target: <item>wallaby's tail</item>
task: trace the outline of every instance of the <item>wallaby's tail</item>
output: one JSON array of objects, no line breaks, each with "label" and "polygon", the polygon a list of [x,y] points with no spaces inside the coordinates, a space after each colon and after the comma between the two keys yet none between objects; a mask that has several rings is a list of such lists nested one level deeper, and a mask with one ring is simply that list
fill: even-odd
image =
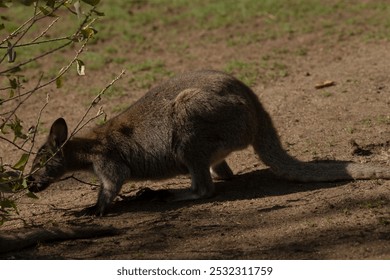
[{"label": "wallaby's tail", "polygon": [[271,119],[266,111],[260,107],[260,122],[257,129],[258,133],[254,140],[253,146],[262,161],[271,168],[274,173],[289,180],[304,182],[314,182],[337,181],[357,179],[390,179],[390,167],[373,166],[368,164],[361,164],[349,162],[336,161],[322,162],[302,162],[289,155],[283,148],[280,141]]}]

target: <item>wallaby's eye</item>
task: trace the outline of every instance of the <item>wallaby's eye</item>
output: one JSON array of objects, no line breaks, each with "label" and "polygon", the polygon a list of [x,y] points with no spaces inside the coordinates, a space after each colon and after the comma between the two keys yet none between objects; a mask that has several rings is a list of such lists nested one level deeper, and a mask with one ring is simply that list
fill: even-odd
[{"label": "wallaby's eye", "polygon": [[44,156],[40,157],[39,163],[40,167],[43,167],[47,160],[46,156],[42,155]]}]

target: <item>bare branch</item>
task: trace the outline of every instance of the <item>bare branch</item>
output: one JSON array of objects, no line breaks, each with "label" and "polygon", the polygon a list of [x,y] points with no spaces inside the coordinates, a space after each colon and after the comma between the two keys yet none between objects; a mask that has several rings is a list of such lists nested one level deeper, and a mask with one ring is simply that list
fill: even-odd
[{"label": "bare branch", "polygon": [[27,64],[42,58],[48,55],[58,51],[61,49],[66,47],[72,43],[74,42],[72,41],[70,41],[60,46],[40,55],[23,62],[15,66],[10,68],[3,71],[0,71],[0,75],[11,72],[16,69]]},{"label": "bare branch", "polygon": [[0,139],[9,143],[16,147],[17,149],[22,151],[26,153],[29,153],[29,151],[25,149],[21,146],[18,145],[12,141],[8,139],[7,138],[0,135]]},{"label": "bare branch", "polygon": [[[81,125],[84,120],[90,111],[95,105],[99,103],[100,100],[102,95],[117,81],[125,74],[125,70],[122,70],[120,74],[111,81],[106,87],[102,89],[98,95],[96,96],[90,104],[88,108],[74,129],[70,136],[70,138],[72,137],[79,131],[87,124],[91,121],[90,120],[85,123],[82,125]],[[93,118],[96,118],[98,117],[102,114],[98,114],[98,115]]]},{"label": "bare branch", "polygon": [[[69,71],[71,66],[77,61],[80,55],[84,50],[91,37],[95,34],[95,30],[90,27],[96,20],[94,13],[95,7],[92,7],[79,24],[70,36],[66,36],[46,39],[45,37],[59,21],[58,17],[43,26],[38,25],[40,32],[33,36],[29,36],[38,22],[46,18],[62,7],[67,8],[72,14],[77,14],[64,4],[69,0],[53,1],[55,7],[46,8],[48,12],[40,8],[44,1],[34,1],[33,12],[33,16],[28,19],[20,26],[5,38],[0,41],[0,50],[6,54],[0,56],[0,65],[8,57],[10,62],[14,62],[16,53],[14,49],[33,46],[40,44],[46,44],[54,42],[58,42],[58,44],[50,45],[40,53],[34,57],[6,66],[0,70],[0,77],[4,76],[9,77],[12,73],[12,78],[8,78],[10,81],[10,85],[3,84],[0,91],[12,90],[11,95],[4,100],[0,100],[0,106],[13,101],[17,101],[8,106],[4,106],[8,112],[0,112],[0,127],[2,128],[10,122],[13,117],[15,117],[15,128],[11,127],[14,131],[15,137],[23,138],[24,142],[7,139],[7,135],[0,135],[0,140],[8,143],[24,153],[16,165],[4,163],[0,157],[0,171],[8,176],[1,178],[7,180],[2,184],[9,185],[12,190],[12,194],[5,196],[0,190],[0,202],[7,201],[10,203],[5,207],[0,207],[0,223],[6,219],[8,214],[7,208],[12,208],[17,212],[15,200],[25,195],[25,190],[27,179],[30,174],[26,175],[24,169],[31,154],[33,154],[38,127],[43,113],[49,103],[49,95],[47,94],[46,102],[41,107],[35,122],[35,126],[32,126],[26,134],[22,131],[20,120],[16,118],[17,113],[35,92],[54,83]],[[77,42],[82,43],[81,47],[78,48],[74,57],[66,66],[62,68],[54,78],[44,76],[41,74],[36,84],[31,87],[26,89],[21,75],[14,75],[12,72],[32,62],[39,60],[52,54]],[[87,117],[93,107],[100,101],[101,97],[116,81],[122,77],[124,71],[119,75],[106,86],[94,99],[65,143],[69,140],[89,123],[105,113],[101,108],[95,117],[87,118]],[[56,155],[60,151],[62,146],[42,165],[44,165]],[[78,179],[72,175],[71,178],[88,185],[97,186]],[[7,175],[10,171],[16,175]],[[30,173],[34,174],[37,170]]]},{"label": "bare branch", "polygon": [[49,103],[49,94],[47,94],[46,101],[45,103],[41,108],[36,121],[35,128],[35,129],[32,135],[31,141],[32,143],[30,148],[28,152],[30,154],[34,153],[32,151],[34,147],[35,143],[35,138],[37,133],[37,129],[39,125],[42,115],[42,114],[44,110],[47,106]]},{"label": "bare branch", "polygon": [[[22,31],[21,29],[20,32],[22,33],[18,39],[10,47],[12,50],[19,41],[23,38],[36,22],[37,21],[36,17],[37,15],[37,11],[38,3],[37,2],[33,5],[35,5],[34,10],[34,15],[31,19],[31,23]],[[7,52],[0,61],[1,64],[7,56]],[[7,40],[5,41],[9,43],[9,40]],[[29,21],[30,23],[30,20]]]},{"label": "bare branch", "polygon": [[[67,40],[72,40],[71,37],[67,36],[62,37],[56,38],[44,40],[36,42],[32,42],[23,44],[20,44],[13,47],[16,48],[17,48],[30,46],[42,44],[55,42]],[[6,49],[9,47],[0,47],[0,49]]]},{"label": "bare branch", "polygon": [[60,18],[55,18],[42,33],[32,40],[31,43],[32,43],[36,42],[39,38],[43,37],[49,30],[59,19]]},{"label": "bare branch", "polygon": [[99,184],[95,184],[87,182],[83,180],[79,179],[72,174],[72,175],[65,177],[60,179],[60,181],[64,181],[67,180],[72,179],[78,182],[94,187],[98,187],[100,186]]},{"label": "bare branch", "polygon": [[[23,104],[31,97],[32,93],[36,91],[39,87],[42,79],[43,78],[43,74],[42,73],[40,77],[38,80],[37,84],[33,90],[32,90],[30,94],[26,96],[23,100],[21,100],[13,110],[9,112],[9,115],[8,115],[0,126],[1,127],[3,127],[16,112],[21,106]],[[15,98],[20,98],[21,96],[19,95]]]},{"label": "bare branch", "polygon": [[[40,89],[49,85],[53,83],[67,72],[68,72],[71,66],[78,58],[85,48],[88,42],[88,40],[87,39],[84,43],[76,53],[75,57],[68,63],[68,65],[61,69],[61,70],[58,75],[46,82],[42,84],[38,84],[37,86],[30,90],[17,96],[8,99],[1,102],[5,103],[21,97],[28,96],[22,101],[24,102],[35,92]],[[12,111],[0,114],[4,115],[16,112],[16,110],[12,110]],[[6,123],[6,121],[0,125],[0,127]],[[19,103],[16,109],[20,107]],[[9,117],[7,120],[8,121]]]}]

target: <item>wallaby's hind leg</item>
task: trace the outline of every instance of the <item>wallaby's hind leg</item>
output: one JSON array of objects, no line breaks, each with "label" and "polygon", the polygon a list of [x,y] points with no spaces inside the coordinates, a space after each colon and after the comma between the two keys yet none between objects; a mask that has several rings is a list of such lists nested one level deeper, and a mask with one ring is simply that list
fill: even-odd
[{"label": "wallaby's hind leg", "polygon": [[213,184],[209,168],[205,163],[205,165],[193,166],[187,166],[191,176],[191,186],[190,190],[187,190],[181,193],[177,193],[173,199],[173,201],[179,201],[194,200],[203,198],[207,198],[211,197],[214,193],[214,184]]},{"label": "wallaby's hind leg", "polygon": [[211,173],[214,178],[222,180],[228,180],[232,179],[234,175],[233,172],[225,160],[211,167]]}]

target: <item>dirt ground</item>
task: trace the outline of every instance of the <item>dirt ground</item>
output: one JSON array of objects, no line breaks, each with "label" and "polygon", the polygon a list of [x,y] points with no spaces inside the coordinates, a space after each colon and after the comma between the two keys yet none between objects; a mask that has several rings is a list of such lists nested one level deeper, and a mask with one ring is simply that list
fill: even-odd
[{"label": "dirt ground", "polygon": [[[114,236],[43,243],[33,247],[0,255],[0,259],[390,259],[390,181],[378,180],[331,183],[292,183],[276,177],[257,159],[252,148],[229,155],[228,162],[236,175],[232,181],[216,181],[216,197],[194,202],[167,203],[156,201],[131,200],[141,188],[162,189],[188,188],[191,178],[179,177],[161,181],[129,182],[125,187],[105,218],[77,217],[77,212],[95,203],[97,189],[71,179],[58,182],[40,194],[38,200],[23,198],[19,201],[19,215],[14,215],[2,226],[1,231],[6,232],[22,228],[80,226],[112,226],[119,231]],[[289,74],[266,83],[256,80],[252,87],[273,118],[285,148],[293,155],[302,160],[336,159],[379,164],[390,167],[390,42],[369,43],[352,38],[333,44],[322,44],[316,35],[304,35],[289,39],[264,41],[261,46],[253,44],[240,48],[240,56],[250,59],[276,48],[294,49],[303,44],[308,52],[303,57],[293,52],[282,54]],[[167,53],[150,54],[166,61],[166,67],[175,73],[202,68],[222,69],[223,61],[236,54],[237,49],[225,47],[223,43],[214,42],[212,47],[205,48],[198,42],[186,51],[199,58],[188,63],[183,59],[172,57]],[[53,94],[48,108],[42,118],[46,129],[36,137],[39,144],[43,141],[51,122],[59,116],[65,117],[71,127],[77,123],[90,97],[76,94],[77,89],[90,86],[91,81],[75,81],[75,89],[64,94]],[[108,113],[112,117],[114,105],[132,102],[144,94],[146,89],[131,89],[128,95],[102,101]],[[99,86],[109,82],[112,77],[104,78],[103,72],[92,74],[93,83]],[[27,106],[23,110],[27,117],[41,107],[38,101]],[[2,150],[8,158],[16,157],[14,148],[3,144]],[[335,85],[322,89],[315,89],[315,85],[327,80],[334,81]],[[75,174],[79,179],[94,181],[89,174]],[[132,77],[130,72],[118,85],[124,87]],[[182,40],[198,39],[203,34],[190,34]],[[137,53],[131,53],[127,59],[136,59]],[[351,140],[357,143],[358,147],[351,145]]]}]

